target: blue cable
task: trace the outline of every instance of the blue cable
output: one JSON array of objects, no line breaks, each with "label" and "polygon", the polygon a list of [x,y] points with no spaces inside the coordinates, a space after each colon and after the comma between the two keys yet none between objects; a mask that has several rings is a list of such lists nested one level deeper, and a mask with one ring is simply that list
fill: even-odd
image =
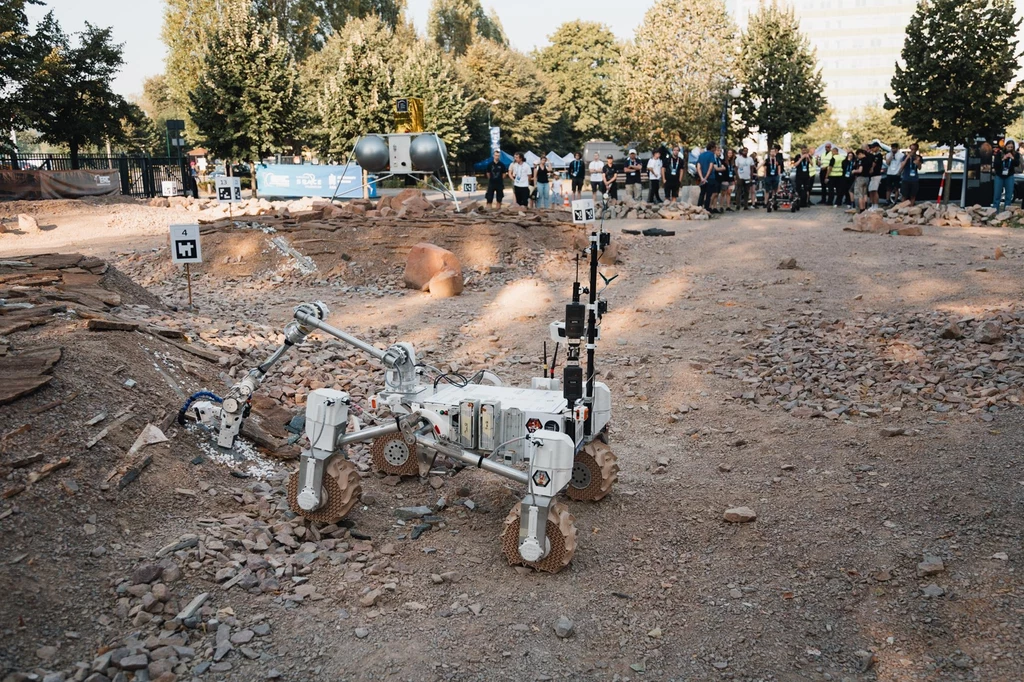
[{"label": "blue cable", "polygon": [[180,410],[177,416],[177,420],[180,425],[184,425],[185,421],[185,416],[188,410],[196,400],[206,398],[220,405],[223,401],[222,398],[211,392],[207,391],[200,391],[191,395]]}]

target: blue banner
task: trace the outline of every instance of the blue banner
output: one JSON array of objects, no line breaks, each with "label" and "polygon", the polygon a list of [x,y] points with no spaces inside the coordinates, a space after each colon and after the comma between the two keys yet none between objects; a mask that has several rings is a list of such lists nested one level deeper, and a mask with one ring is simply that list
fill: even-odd
[{"label": "blue banner", "polygon": [[355,162],[347,166],[341,165],[273,165],[261,164],[257,166],[256,175],[258,192],[261,197],[311,197],[362,198],[362,169]]}]

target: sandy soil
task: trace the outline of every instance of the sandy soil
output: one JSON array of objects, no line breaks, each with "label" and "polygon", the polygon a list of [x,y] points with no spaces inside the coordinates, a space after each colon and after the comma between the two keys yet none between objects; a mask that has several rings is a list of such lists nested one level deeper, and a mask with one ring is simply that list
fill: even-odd
[{"label": "sandy soil", "polygon": [[[380,551],[356,580],[350,563],[318,560],[306,576],[322,598],[297,601],[217,587],[218,558],[183,566],[184,578],[173,586],[176,600],[209,591],[221,622],[270,622],[273,631],[250,659],[234,652],[227,672],[183,672],[178,679],[262,680],[273,669],[285,679],[506,680],[1011,680],[1024,678],[1024,583],[1020,580],[1024,489],[1022,413],[1008,404],[996,412],[939,414],[910,405],[873,417],[797,418],[778,405],[740,399],[744,384],[724,373],[775,325],[795,324],[808,309],[847,322],[876,313],[944,312],[967,317],[1019,302],[1024,233],[1002,229],[927,228],[920,238],[843,233],[846,216],[833,209],[813,208],[794,215],[747,212],[703,222],[660,222],[678,235],[661,239],[619,235],[621,228],[654,227],[653,221],[608,225],[625,254],[610,289],[598,358],[613,395],[612,445],[623,468],[614,494],[598,504],[573,503],[580,545],[570,568],[556,575],[518,573],[503,562],[496,536],[519,491],[481,472],[465,471],[435,487],[413,478],[394,488],[372,473],[362,480],[368,503],[350,516]],[[18,512],[0,519],[0,589],[12,597],[0,607],[0,672],[34,669],[42,645],[59,648],[44,668],[65,671],[138,628],[115,615],[117,582],[183,533],[203,533],[225,514],[255,513],[248,486],[214,463],[188,464],[200,450],[200,436],[178,432],[138,482],[119,493],[98,486],[134,438],[135,428],[86,451],[81,443],[96,431],[82,424],[98,410],[136,409],[133,427],[163,419],[178,399],[152,365],[153,343],[138,335],[90,334],[73,320],[13,335],[12,345],[53,340],[66,348],[55,385],[0,411],[0,437],[27,422],[32,430],[7,438],[0,463],[38,450],[75,456],[73,466],[0,506]],[[511,384],[535,375],[547,323],[559,317],[573,277],[572,253],[558,240],[529,235],[531,258],[506,234],[481,255],[464,296],[441,301],[393,286],[402,268],[401,250],[371,250],[361,258],[376,262],[359,286],[287,275],[288,262],[275,256],[244,272],[211,263],[195,288],[198,313],[171,312],[168,319],[230,334],[236,321],[281,328],[296,301],[322,298],[332,306],[331,322],[381,343],[411,339],[428,361],[494,369]],[[172,218],[167,209],[87,207],[53,217],[58,227],[36,242],[0,234],[0,255],[74,248],[109,257],[170,305],[184,305],[184,283],[145,252]],[[411,541],[391,510],[443,498],[445,527]],[[173,376],[185,389],[222,386],[219,367],[196,362]],[[1021,371],[1020,326],[1002,342],[1010,370]],[[725,524],[723,510],[744,505],[758,513],[753,524]],[[557,638],[552,626],[564,614],[576,624],[571,638]],[[942,558],[943,570],[919,577],[924,554]],[[75,401],[35,416],[31,410],[78,391]],[[460,241],[444,234],[469,262],[474,235]],[[361,606],[360,598],[379,587],[385,595],[373,606]],[[490,259],[509,264],[508,272],[483,274]],[[372,244],[376,234],[348,236],[357,248]],[[59,488],[71,476],[83,487],[75,496]],[[130,394],[121,384],[130,375],[142,388]],[[798,270],[776,269],[785,258],[796,258]],[[185,499],[175,489],[207,490]]]}]

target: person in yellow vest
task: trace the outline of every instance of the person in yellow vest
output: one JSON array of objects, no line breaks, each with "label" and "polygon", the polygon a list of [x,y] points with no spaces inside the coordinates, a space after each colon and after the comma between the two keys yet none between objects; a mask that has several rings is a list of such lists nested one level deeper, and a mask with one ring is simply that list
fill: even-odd
[{"label": "person in yellow vest", "polygon": [[841,179],[843,175],[842,166],[842,159],[837,155],[836,150],[829,144],[825,144],[825,152],[822,157],[822,168],[821,172],[822,184],[822,203],[829,206],[837,205],[837,196]]}]

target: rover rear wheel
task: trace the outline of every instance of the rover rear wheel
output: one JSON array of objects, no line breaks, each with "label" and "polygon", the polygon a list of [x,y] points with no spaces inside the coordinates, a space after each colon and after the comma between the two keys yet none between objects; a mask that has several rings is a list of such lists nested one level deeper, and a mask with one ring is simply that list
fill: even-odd
[{"label": "rover rear wheel", "polygon": [[518,550],[521,512],[521,501],[514,506],[505,520],[501,538],[503,554],[510,565],[518,565],[527,566],[539,571],[558,573],[570,563],[575,551],[577,531],[574,518],[565,504],[560,502],[553,502],[548,511],[546,527],[546,539],[550,547],[549,554],[537,562],[529,562],[522,558]]},{"label": "rover rear wheel", "polygon": [[299,488],[298,471],[292,473],[287,482],[287,497],[290,509],[297,514],[309,520],[327,524],[335,523],[341,520],[359,500],[361,493],[361,481],[355,466],[348,461],[336,456],[329,464],[324,474],[321,489],[323,503],[318,509],[310,511],[304,510],[299,506],[297,499]]},{"label": "rover rear wheel", "polygon": [[373,465],[377,470],[390,475],[409,476],[420,475],[417,447],[415,443],[410,445],[404,438],[401,432],[380,436],[373,441],[370,448]]},{"label": "rover rear wheel", "polygon": [[568,498],[579,501],[597,501],[603,499],[611,490],[618,477],[619,468],[616,457],[609,446],[600,440],[594,440],[579,451],[575,458],[570,481],[565,491]]}]

